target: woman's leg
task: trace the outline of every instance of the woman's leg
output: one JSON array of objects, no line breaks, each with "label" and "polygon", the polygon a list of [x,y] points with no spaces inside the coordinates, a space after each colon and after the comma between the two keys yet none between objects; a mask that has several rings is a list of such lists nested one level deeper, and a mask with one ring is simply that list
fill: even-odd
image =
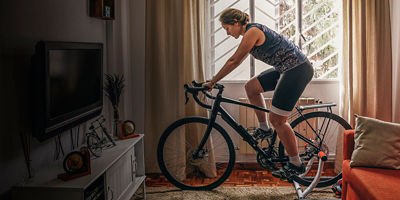
[{"label": "woman's leg", "polygon": [[[264,91],[257,77],[254,77],[248,81],[245,85],[245,90],[248,98],[251,104],[264,108],[266,107],[263,95],[262,94]],[[262,111],[259,110],[255,110],[255,112],[259,122],[266,122],[266,113]]]},{"label": "woman's leg", "polygon": [[290,158],[298,155],[297,146],[294,133],[290,125],[287,121],[288,116],[281,116],[270,111],[269,115],[269,119],[272,125],[275,129],[288,154]]},{"label": "woman's leg", "polygon": [[287,121],[287,119],[291,112],[307,85],[311,81],[313,74],[313,69],[310,63],[306,62],[288,71],[283,73],[276,87],[273,98],[272,102],[271,111],[269,117],[271,123],[274,127],[287,152],[289,156],[289,162],[299,167],[302,164],[298,155],[296,140],[294,133],[290,125]]},{"label": "woman's leg", "polygon": [[[246,83],[245,88],[248,98],[251,104],[261,107],[266,108],[264,98],[262,94],[263,92],[270,91],[274,90],[278,80],[280,76],[280,73],[273,68],[270,68],[257,76],[252,78]],[[266,113],[262,111],[256,110],[255,111],[255,112],[259,122],[266,122]]]}]

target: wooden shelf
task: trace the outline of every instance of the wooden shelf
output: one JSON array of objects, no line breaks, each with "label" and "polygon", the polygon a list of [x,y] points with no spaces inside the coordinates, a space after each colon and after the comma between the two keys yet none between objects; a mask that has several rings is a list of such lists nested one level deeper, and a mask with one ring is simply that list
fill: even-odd
[{"label": "wooden shelf", "polygon": [[90,15],[91,17],[95,17],[106,20],[114,20],[115,18],[115,4],[114,0],[90,0]]}]

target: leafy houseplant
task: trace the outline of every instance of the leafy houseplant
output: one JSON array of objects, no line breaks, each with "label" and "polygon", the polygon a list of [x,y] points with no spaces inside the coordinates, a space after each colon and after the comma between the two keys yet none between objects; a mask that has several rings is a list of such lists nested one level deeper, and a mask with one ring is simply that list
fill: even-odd
[{"label": "leafy houseplant", "polygon": [[123,75],[118,76],[120,75],[114,74],[115,75],[106,74],[106,81],[104,87],[105,94],[111,102],[111,103],[113,107],[114,115],[113,114],[114,120],[114,133],[117,134],[117,126],[119,119],[119,111],[118,106],[120,101],[120,97],[124,87],[125,87],[124,82],[125,80]]}]

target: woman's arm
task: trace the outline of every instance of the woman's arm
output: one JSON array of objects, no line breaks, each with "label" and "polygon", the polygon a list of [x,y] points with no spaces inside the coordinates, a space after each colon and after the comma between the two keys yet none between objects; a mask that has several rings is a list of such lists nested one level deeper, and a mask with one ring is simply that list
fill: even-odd
[{"label": "woman's arm", "polygon": [[258,41],[263,41],[265,36],[263,32],[257,28],[251,28],[245,33],[241,42],[236,51],[227,61],[221,69],[210,81],[212,83],[211,87],[217,82],[223,78],[227,75],[242,63],[242,62],[248,55],[248,54]]}]

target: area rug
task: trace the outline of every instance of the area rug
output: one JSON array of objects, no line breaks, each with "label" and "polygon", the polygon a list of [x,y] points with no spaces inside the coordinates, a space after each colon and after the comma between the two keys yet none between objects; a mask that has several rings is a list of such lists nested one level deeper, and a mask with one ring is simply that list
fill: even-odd
[{"label": "area rug", "polygon": [[[282,187],[237,187],[219,187],[211,191],[192,191],[182,190],[172,187],[146,187],[146,198],[150,200],[219,200],[246,200],[244,199],[253,200],[282,200],[297,199],[298,197],[295,191],[294,187],[288,187],[290,186]],[[340,198],[336,198],[334,194],[328,186],[324,188],[320,188],[314,189],[312,193],[307,196],[307,199],[322,199],[337,200]]]}]

